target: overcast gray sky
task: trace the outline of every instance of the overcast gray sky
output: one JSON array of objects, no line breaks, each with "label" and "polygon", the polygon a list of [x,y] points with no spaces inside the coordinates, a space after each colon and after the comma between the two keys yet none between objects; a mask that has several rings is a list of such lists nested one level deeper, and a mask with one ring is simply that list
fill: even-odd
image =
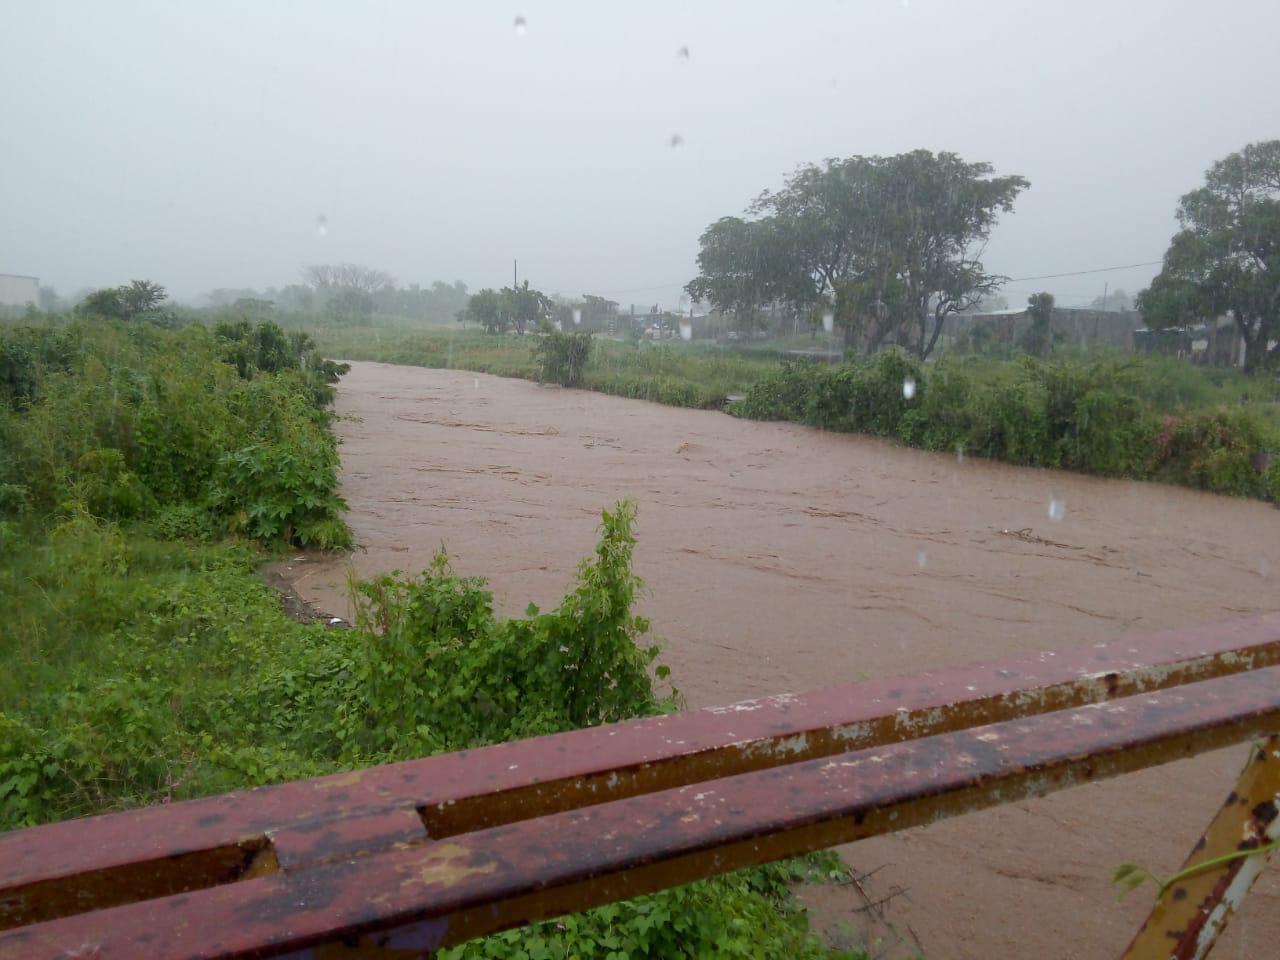
[{"label": "overcast gray sky", "polygon": [[[189,298],[214,287],[287,285],[306,263],[350,261],[390,270],[402,283],[463,280],[472,288],[509,282],[512,257],[535,286],[569,295],[595,291],[625,302],[672,304],[694,272],[698,236],[709,221],[735,213],[801,163],[829,157],[933,148],[1026,176],[1033,185],[995,232],[985,260],[989,269],[1019,278],[1160,259],[1174,227],[1174,205],[1214,160],[1253,141],[1280,136],[1280,69],[1274,56],[1280,9],[1277,0],[1197,2],[955,2],[951,0],[816,0],[810,3],[297,2],[0,0],[0,272],[34,274],[63,293],[146,276]],[[1114,288],[1139,289],[1155,270],[1143,269],[1010,285],[1009,301],[1048,288],[1069,305]]]}]

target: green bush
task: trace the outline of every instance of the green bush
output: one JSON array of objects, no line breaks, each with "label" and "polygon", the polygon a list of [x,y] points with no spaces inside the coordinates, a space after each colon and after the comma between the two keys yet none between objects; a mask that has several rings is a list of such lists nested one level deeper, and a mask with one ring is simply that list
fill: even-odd
[{"label": "green bush", "polygon": [[1154,468],[1155,444],[1158,422],[1154,415],[1143,409],[1136,399],[1111,390],[1094,387],[1078,399],[1061,444],[1060,464],[1065,467],[1106,476],[1148,477]]},{"label": "green bush", "polygon": [[1264,475],[1264,484],[1266,496],[1275,503],[1280,504],[1280,453],[1272,453],[1269,465]]},{"label": "green bush", "polygon": [[[305,337],[288,337],[265,323],[250,331],[256,339],[252,366],[240,370],[227,347],[241,342],[196,326],[174,331],[125,322],[79,321],[60,331],[23,329],[0,331],[0,355],[26,358],[27,366],[7,379],[11,403],[0,405],[0,486],[25,488],[21,506],[48,515],[76,503],[102,519],[147,519],[171,507],[200,508],[228,528],[257,538],[324,547],[340,547],[350,542],[337,489],[337,451],[326,406],[341,368],[318,361]],[[16,498],[0,498],[0,515],[15,516]]]},{"label": "green bush", "polygon": [[972,446],[975,427],[975,412],[973,398],[975,387],[974,379],[961,363],[944,359],[931,367],[925,380],[917,382],[917,400],[904,412],[900,426],[900,435],[907,444],[931,450],[966,450]]},{"label": "green bush", "polygon": [[480,580],[455,577],[443,553],[419,578],[382,577],[358,586],[357,624],[375,638],[367,646],[362,672],[378,710],[390,711],[376,718],[372,729],[380,737],[404,730],[423,730],[446,750],[598,724],[656,712],[658,708],[646,671],[659,649],[642,643],[649,624],[631,610],[639,582],[631,571],[633,506],[626,503],[603,515],[604,531],[593,561],[580,566],[577,587],[554,612],[541,613],[531,604],[526,618],[499,620],[494,616],[491,597]]},{"label": "green bush", "polygon": [[581,383],[584,370],[592,352],[593,336],[592,331],[580,331],[569,333],[553,330],[542,335],[532,350],[539,364],[539,379],[544,382],[556,383],[566,387],[578,387]]},{"label": "green bush", "polygon": [[985,384],[974,394],[974,422],[966,448],[977,455],[1021,465],[1049,466],[1056,465],[1055,446],[1051,439],[1047,410],[1047,392],[1043,384],[1031,379],[1021,378]]},{"label": "green bush", "polygon": [[1226,411],[1165,418],[1156,440],[1156,470],[1163,479],[1213,492],[1244,496],[1263,496],[1268,493],[1269,473],[1265,476],[1259,468],[1269,451],[1280,449],[1259,419],[1246,411]]},{"label": "green bush", "polygon": [[[633,508],[627,503],[603,515],[603,531],[593,558],[580,566],[576,586],[553,612],[498,618],[482,580],[456,576],[442,557],[418,578],[391,576],[360,585],[361,614],[351,631],[295,623],[254,571],[260,557],[241,545],[206,546],[152,540],[82,512],[69,517],[51,536],[0,559],[0,651],[8,668],[0,678],[0,829],[333,772],[670,709],[672,697],[658,698],[648,678],[667,674],[653,663],[657,648],[643,643],[649,624],[631,610],[640,585],[631,570]],[[751,869],[449,948],[443,957],[711,957],[835,957],[812,934],[787,885],[834,861],[829,857]]]},{"label": "green bush", "polygon": [[[926,370],[898,351],[886,351],[869,360],[857,359],[833,368],[788,361],[755,383],[731,412],[751,418],[792,420],[823,428],[895,436],[911,445],[934,450],[959,450],[1015,464],[1063,468],[1107,476],[1156,479],[1229,494],[1275,497],[1267,457],[1280,455],[1280,431],[1253,410],[1237,407],[1166,416],[1162,422],[1149,397],[1192,394],[1176,385],[1187,379],[1156,363],[1157,383],[1147,377],[1153,366],[1144,361],[1107,357],[1080,360],[1069,356],[1049,363],[1025,356],[1015,363],[999,365],[968,359],[945,358]],[[914,396],[907,398],[902,385],[914,383]],[[1271,388],[1260,382],[1253,387],[1255,394]],[[1221,387],[1228,383],[1235,374],[1223,374]],[[1202,388],[1210,381],[1197,372]]]}]

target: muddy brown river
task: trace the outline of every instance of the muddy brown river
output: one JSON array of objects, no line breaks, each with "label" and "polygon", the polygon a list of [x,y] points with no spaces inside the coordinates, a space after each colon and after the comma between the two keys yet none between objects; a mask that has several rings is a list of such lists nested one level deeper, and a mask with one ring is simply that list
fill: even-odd
[{"label": "muddy brown river", "polygon": [[[462,372],[356,362],[337,393],[345,492],[358,547],[349,561],[359,575],[422,569],[443,543],[461,574],[484,574],[506,613],[556,603],[595,544],[600,510],[625,496],[638,502],[636,569],[649,586],[642,612],[651,617],[676,685],[694,707],[1041,650],[1102,642],[1163,627],[1213,621],[1280,607],[1280,511],[1269,505],[1150,484],[1111,481],[914,451],[867,438],[757,422]],[[846,861],[867,878],[861,885],[805,891],[819,922],[844,944],[870,939],[873,956],[947,958],[1073,958],[1118,956],[1151,904],[1151,886],[1119,902],[1108,877],[1117,863],[1136,860],[1162,875],[1175,870],[1226,793],[1246,754],[1243,747],[842,848]],[[1214,954],[1218,957],[1275,957],[1280,939],[1280,869],[1271,866]],[[287,571],[302,597],[333,613],[346,613],[347,561],[303,561]]]}]

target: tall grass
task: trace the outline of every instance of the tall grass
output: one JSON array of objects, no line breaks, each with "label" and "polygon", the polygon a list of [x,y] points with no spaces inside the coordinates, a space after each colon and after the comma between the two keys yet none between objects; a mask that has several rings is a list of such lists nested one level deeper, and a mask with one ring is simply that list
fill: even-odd
[{"label": "tall grass", "polygon": [[[752,384],[777,367],[777,360],[744,356],[731,349],[702,344],[632,342],[598,339],[582,377],[582,387],[600,392],[685,407],[714,408],[722,406],[728,396],[743,393]],[[377,327],[319,327],[314,333],[320,348],[329,355],[346,360],[368,360],[435,368],[460,369],[526,379],[537,379],[541,368],[533,350],[538,338],[486,334],[476,331],[451,331],[438,328],[408,329],[398,326]]]}]

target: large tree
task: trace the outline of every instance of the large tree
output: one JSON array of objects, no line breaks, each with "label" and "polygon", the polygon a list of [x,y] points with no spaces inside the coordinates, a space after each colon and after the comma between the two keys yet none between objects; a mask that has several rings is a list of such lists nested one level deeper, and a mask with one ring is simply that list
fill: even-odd
[{"label": "large tree", "polygon": [[503,333],[509,328],[510,318],[505,314],[502,295],[490,288],[485,288],[470,297],[464,310],[459,313],[458,318],[461,323],[472,322],[480,326],[488,333]]},{"label": "large tree", "polygon": [[163,308],[169,297],[164,287],[157,283],[145,280],[133,280],[127,285],[97,290],[85,298],[78,307],[84,312],[114,319],[133,321],[142,319],[158,325],[167,326],[174,323],[173,316]]},{"label": "large tree", "polygon": [[383,271],[349,263],[345,264],[322,264],[308,266],[303,272],[306,283],[319,293],[351,291],[371,296],[384,290],[395,286],[395,278]]},{"label": "large tree", "polygon": [[530,287],[526,279],[520,286],[503,288],[501,294],[505,311],[517,333],[522,335],[529,329],[537,329],[544,320],[549,320],[554,306],[553,301],[540,291]]},{"label": "large tree", "polygon": [[322,264],[307,266],[303,272],[304,278],[324,305],[332,319],[362,323],[368,322],[377,305],[376,295],[394,288],[395,280],[391,275],[382,271],[353,264]]},{"label": "large tree", "polygon": [[1245,369],[1250,372],[1280,362],[1280,139],[1252,144],[1215,163],[1206,173],[1204,186],[1181,197],[1177,213],[1181,229],[1172,239],[1160,272],[1137,300],[1146,325],[1156,330],[1230,315],[1246,344]]},{"label": "large tree", "polygon": [[990,163],[966,163],[954,154],[919,150],[891,157],[854,157],[801,167],[779,191],[763,193],[748,210],[748,219],[726,217],[704,231],[698,262],[701,274],[685,289],[719,309],[736,312],[775,302],[814,316],[830,310],[845,333],[846,344],[874,350],[886,342],[900,342],[924,358],[934,349],[947,315],[967,309],[997,288],[1004,278],[985,273],[980,253],[1000,213],[1010,211],[1017,195],[1029,185],[1021,176],[993,177]]}]

